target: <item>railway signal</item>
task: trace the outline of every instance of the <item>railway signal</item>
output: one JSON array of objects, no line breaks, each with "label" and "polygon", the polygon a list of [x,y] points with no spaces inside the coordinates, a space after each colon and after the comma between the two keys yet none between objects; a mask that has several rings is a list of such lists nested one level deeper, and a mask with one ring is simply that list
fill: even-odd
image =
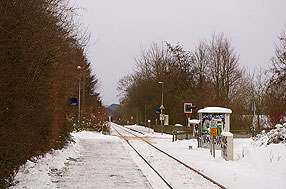
[{"label": "railway signal", "polygon": [[187,126],[188,130],[190,127],[190,123],[189,122],[191,118],[191,114],[193,109],[197,108],[197,106],[193,106],[193,104],[191,103],[184,103],[184,112],[187,116],[188,122],[187,121],[188,128]]}]

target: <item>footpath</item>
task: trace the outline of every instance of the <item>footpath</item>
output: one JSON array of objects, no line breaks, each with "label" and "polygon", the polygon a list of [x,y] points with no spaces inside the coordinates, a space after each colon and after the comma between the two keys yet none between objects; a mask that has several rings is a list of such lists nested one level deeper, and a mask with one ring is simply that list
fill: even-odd
[{"label": "footpath", "polygon": [[15,179],[19,182],[13,189],[27,188],[31,189],[48,188],[67,188],[65,189],[78,188],[86,189],[95,188],[105,189],[118,188],[116,189],[136,188],[145,189],[152,188],[145,176],[134,162],[129,152],[125,147],[119,137],[113,136],[107,136],[95,133],[82,131],[84,132],[74,133],[74,137],[75,143],[62,150],[58,150],[46,155],[45,157],[28,161],[20,170]]}]

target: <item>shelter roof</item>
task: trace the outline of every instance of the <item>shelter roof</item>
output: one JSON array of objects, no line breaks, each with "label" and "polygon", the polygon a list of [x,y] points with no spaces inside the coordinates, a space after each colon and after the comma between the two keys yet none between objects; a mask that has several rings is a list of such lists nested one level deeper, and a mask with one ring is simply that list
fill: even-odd
[{"label": "shelter roof", "polygon": [[206,107],[204,108],[199,110],[198,113],[226,113],[231,114],[232,112],[232,110],[227,108],[217,107]]}]

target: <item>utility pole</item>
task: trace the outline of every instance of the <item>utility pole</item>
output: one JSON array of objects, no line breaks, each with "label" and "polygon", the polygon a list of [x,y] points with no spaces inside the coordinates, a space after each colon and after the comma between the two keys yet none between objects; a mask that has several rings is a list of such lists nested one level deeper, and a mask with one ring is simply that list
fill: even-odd
[{"label": "utility pole", "polygon": [[80,90],[81,92],[81,66],[78,66],[77,68],[79,71],[80,72],[79,77],[79,82],[78,97],[78,116],[79,128],[81,125],[80,121],[81,123],[81,116],[80,118],[81,112],[80,114],[81,108],[80,110],[81,103],[80,105],[81,99],[81,95],[80,97],[81,93]]},{"label": "utility pole", "polygon": [[82,118],[86,117],[85,116],[85,87],[86,77],[85,70],[83,70],[82,77],[83,75],[82,88],[83,92],[82,97],[82,105],[81,110],[82,108],[81,112],[82,110]]},{"label": "utility pole", "polygon": [[252,135],[254,137],[255,136],[256,124],[256,113],[255,115],[256,109],[255,103],[253,100],[252,106],[252,110],[254,114],[253,119],[253,124],[252,122],[253,126]]},{"label": "utility pole", "polygon": [[164,86],[164,82],[160,82],[158,83],[162,84],[162,91],[161,104],[161,108],[160,106],[161,112],[160,116],[161,126],[161,136],[163,133],[163,119],[164,121],[163,116],[164,116],[163,111],[164,107],[163,102],[163,94]]},{"label": "utility pole", "polygon": [[145,126],[147,126],[146,117],[146,102],[144,102],[144,106],[145,104],[144,109],[144,122]]}]

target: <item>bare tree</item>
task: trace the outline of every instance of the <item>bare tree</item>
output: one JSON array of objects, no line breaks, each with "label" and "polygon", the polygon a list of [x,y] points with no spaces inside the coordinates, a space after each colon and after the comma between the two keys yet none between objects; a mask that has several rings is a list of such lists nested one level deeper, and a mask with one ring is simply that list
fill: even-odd
[{"label": "bare tree", "polygon": [[231,98],[231,92],[235,89],[236,83],[240,79],[242,75],[242,71],[239,67],[239,56],[235,53],[234,49],[231,45],[231,41],[225,37],[223,33],[218,35],[213,35],[209,45],[209,55],[210,73],[209,73],[214,84],[215,90],[215,95],[217,102],[222,105],[228,106]]},{"label": "bare tree", "polygon": [[[242,85],[247,85],[243,77],[244,73],[243,69],[239,68],[239,56],[235,53],[234,49],[231,45],[231,41],[222,34],[218,35],[213,35],[211,41],[201,41],[193,53],[185,50],[181,44],[172,45],[166,42],[167,50],[160,46],[153,44],[150,49],[143,51],[141,55],[136,60],[137,67],[134,73],[124,78],[119,81],[119,88],[123,95],[121,103],[122,106],[121,113],[130,116],[130,111],[138,111],[141,118],[144,118],[143,114],[146,114],[146,107],[152,111],[160,106],[160,99],[161,89],[158,81],[164,81],[164,99],[165,113],[170,114],[170,123],[180,123],[184,124],[187,121],[182,108],[184,102],[192,102],[200,108],[207,106],[226,106],[234,109],[240,118],[237,122],[241,121],[243,118],[242,114],[245,113],[245,100],[242,94],[239,98],[239,93],[244,93]],[[149,116],[155,119],[156,115],[154,113]],[[244,124],[237,124],[232,122],[240,126]]]},{"label": "bare tree", "polygon": [[192,55],[194,65],[193,66],[195,75],[197,76],[198,86],[203,86],[209,78],[209,74],[208,76],[209,70],[209,64],[208,57],[209,55],[208,46],[205,41],[200,41],[199,44]]},{"label": "bare tree", "polygon": [[260,67],[255,75],[255,77],[253,80],[254,100],[256,106],[256,110],[258,125],[258,129],[259,129],[264,126],[262,125],[263,121],[261,123],[261,117],[266,114],[265,109],[265,95],[267,91],[268,81],[269,83],[269,78],[268,74],[264,69]]},{"label": "bare tree", "polygon": [[271,69],[273,75],[271,79],[271,84],[277,85],[281,85],[286,86],[286,25],[284,29],[283,29],[279,38],[280,44],[275,46],[275,55],[272,59],[272,65],[273,67]]},{"label": "bare tree", "polygon": [[268,87],[267,92],[267,114],[270,115],[271,120],[273,124],[284,122],[286,121],[285,119],[286,111],[286,26],[282,31],[280,36],[279,37],[279,45],[276,45],[275,50],[275,55],[272,59],[272,67],[270,70],[272,74]]}]

